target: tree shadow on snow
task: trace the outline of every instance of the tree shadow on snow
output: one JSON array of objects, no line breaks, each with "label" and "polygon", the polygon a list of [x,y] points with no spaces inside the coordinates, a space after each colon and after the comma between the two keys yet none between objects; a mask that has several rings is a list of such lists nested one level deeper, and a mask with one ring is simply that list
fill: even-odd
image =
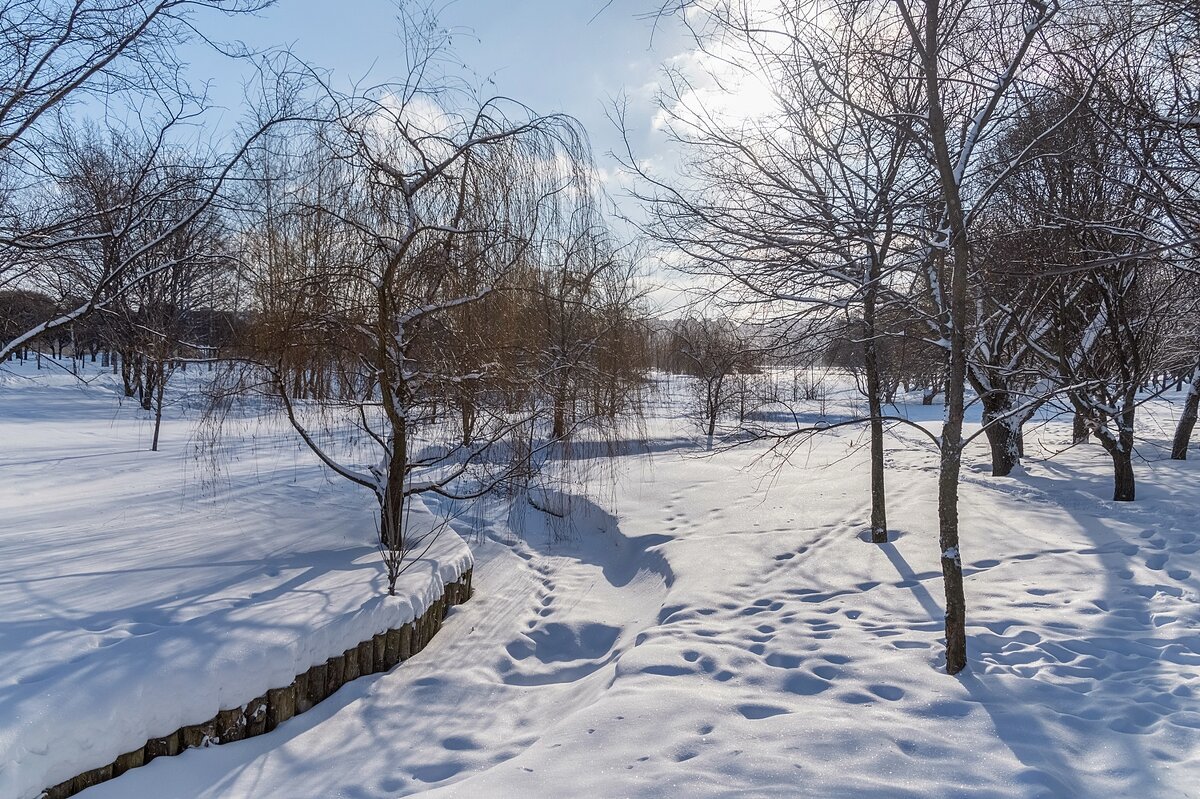
[{"label": "tree shadow on snow", "polygon": [[[1195,719],[1172,719],[1182,709],[1177,693],[1179,671],[1166,666],[1200,667],[1200,610],[1190,599],[1200,587],[1188,568],[1171,568],[1172,554],[1193,555],[1200,546],[1195,529],[1194,497],[1200,494],[1200,470],[1179,462],[1156,462],[1154,480],[1141,479],[1136,503],[1110,502],[1112,486],[1107,457],[1097,449],[1094,459],[1081,465],[1063,460],[1037,461],[1037,473],[1001,480],[964,475],[964,481],[1064,512],[1092,544],[1083,548],[1061,547],[1017,554],[1003,564],[1019,571],[1021,562],[1070,554],[1097,558],[1100,567],[1094,570],[1097,596],[1072,596],[1066,601],[1083,604],[1070,615],[1035,626],[1007,621],[969,624],[972,669],[960,675],[960,682],[990,715],[999,735],[1027,769],[1017,780],[1056,796],[1080,796],[1088,793],[1079,764],[1067,758],[1061,728],[1096,752],[1114,748],[1120,754],[1105,757],[1108,775],[1129,779],[1134,795],[1152,795],[1162,788],[1150,763],[1169,769],[1171,756],[1148,745],[1145,735],[1158,731],[1163,722],[1189,728],[1183,732],[1194,737]],[[1053,614],[1061,585],[1031,585],[1026,606]]]},{"label": "tree shadow on snow", "polygon": [[508,515],[509,526],[533,552],[545,555],[567,556],[600,568],[606,580],[614,587],[625,587],[641,572],[650,572],[659,576],[669,589],[676,577],[665,557],[654,548],[673,540],[671,536],[656,533],[629,538],[621,532],[619,520],[587,496],[555,489],[537,490],[536,496],[513,502]]},{"label": "tree shadow on snow", "polygon": [[[1086,796],[1076,777],[1071,763],[1062,753],[1060,744],[1040,722],[1034,710],[1041,703],[1008,691],[1005,686],[987,677],[979,678],[969,668],[958,675],[958,679],[972,699],[989,715],[997,734],[1013,755],[1027,769],[1017,777],[1018,782],[1045,788],[1054,796]],[[902,579],[896,586],[909,589],[932,621],[940,622],[943,617],[942,606],[926,587],[919,574],[912,567],[892,542],[879,546]],[[943,700],[930,709],[929,713],[939,717],[940,723],[949,724],[971,712],[970,702]],[[968,645],[972,657],[978,657],[977,643],[972,635]]]}]

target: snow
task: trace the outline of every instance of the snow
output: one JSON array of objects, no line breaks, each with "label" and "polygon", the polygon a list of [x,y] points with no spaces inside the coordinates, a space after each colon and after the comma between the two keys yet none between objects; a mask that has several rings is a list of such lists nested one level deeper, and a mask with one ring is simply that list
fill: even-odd
[{"label": "snow", "polygon": [[[474,547],[476,597],[454,610],[427,649],[388,674],[363,678],[266,736],[162,759],[80,794],[85,799],[214,799],[221,797],[793,796],[904,797],[1190,796],[1200,778],[1200,540],[1195,522],[1200,473],[1197,463],[1166,460],[1171,408],[1162,402],[1140,419],[1137,503],[1112,503],[1110,462],[1097,445],[1069,448],[1070,419],[1031,422],[1023,474],[991,478],[982,436],[965,453],[960,505],[970,667],[956,678],[942,672],[942,592],[936,529],[937,457],[917,431],[896,427],[887,446],[890,544],[870,545],[865,432],[848,427],[810,439],[781,464],[754,446],[711,453],[669,406],[651,419],[645,443],[540,505],[569,510],[566,523],[526,505],[441,506]],[[227,486],[193,509],[182,462],[135,452],[147,429],[102,393],[62,388],[86,422],[52,429],[47,407],[20,423],[0,404],[6,479],[0,502],[6,523],[0,548],[4,710],[24,689],[8,671],[60,660],[60,684],[117,692],[131,676],[121,646],[155,656],[124,624],[156,623],[154,635],[191,644],[191,625],[212,615],[206,645],[231,653],[225,635],[239,635],[231,598],[266,592],[239,609],[266,625],[254,637],[329,620],[330,582],[378,590],[379,569],[362,543],[370,498],[322,475],[308,456],[265,434],[233,465]],[[101,419],[112,419],[89,446],[105,452],[98,467],[61,460]],[[91,646],[84,659],[71,665],[61,653]],[[91,531],[81,543],[63,535],[66,526]],[[5,711],[0,728],[7,737],[18,726]],[[260,601],[286,603],[273,612],[253,611]],[[934,427],[939,409],[914,407]],[[151,553],[165,526],[177,533]],[[91,621],[105,622],[104,633],[79,629]],[[122,640],[100,650],[105,634]]]},{"label": "snow", "polygon": [[198,458],[191,424],[167,424],[161,453],[146,452],[152,425],[130,400],[121,408],[105,377],[86,389],[63,373],[34,380],[11,374],[0,377],[0,520],[0,728],[0,796],[23,799],[185,725],[207,721],[223,708],[237,707],[385,629],[397,627],[421,614],[472,563],[469,549],[452,530],[439,532],[429,552],[401,578],[396,597],[385,597],[369,492],[351,490],[310,462],[281,429],[252,418],[235,426],[243,456],[214,476]]}]

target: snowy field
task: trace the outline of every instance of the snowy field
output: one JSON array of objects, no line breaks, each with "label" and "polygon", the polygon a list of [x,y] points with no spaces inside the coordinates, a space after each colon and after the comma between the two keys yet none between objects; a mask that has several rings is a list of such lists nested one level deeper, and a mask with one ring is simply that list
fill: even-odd
[{"label": "snowy field", "polygon": [[[942,673],[942,594],[936,538],[936,458],[912,431],[897,430],[888,447],[889,520],[894,542],[877,547],[860,540],[869,514],[865,437],[845,430],[812,440],[781,464],[751,446],[704,456],[671,402],[656,406],[646,439],[571,499],[571,524],[551,526],[539,512],[480,505],[457,517],[439,560],[460,566],[473,548],[476,597],[453,612],[428,648],[389,674],[363,678],[264,737],[162,759],[81,794],[85,799],[215,799],[219,797],[612,797],[1195,797],[1200,787],[1200,462],[1170,462],[1163,446],[1172,408],[1165,402],[1144,413],[1137,503],[1112,503],[1109,461],[1096,444],[1062,451],[1070,425],[1051,420],[1029,430],[1026,469],[1012,478],[991,478],[982,442],[970,449],[961,490],[970,667],[955,678]],[[0,391],[0,796],[34,773],[70,777],[62,736],[123,752],[131,723],[178,726],[177,714],[247,688],[252,695],[277,682],[255,658],[264,650],[289,678],[305,659],[384,608],[369,495],[325,474],[272,417],[246,417],[219,472],[197,456],[195,413],[176,405],[166,425],[163,453],[147,453],[151,421],[106,385],[9,375]],[[138,694],[146,671],[178,664],[178,687],[170,695]]]},{"label": "snowy field", "polygon": [[426,557],[401,577],[396,598],[385,597],[370,494],[351,491],[316,465],[275,419],[255,414],[229,422],[222,445],[231,451],[214,465],[197,409],[179,401],[170,407],[160,452],[149,452],[153,423],[134,401],[122,398],[112,376],[92,373],[88,387],[61,370],[0,372],[0,717],[0,797],[21,799],[186,725],[206,721],[220,709],[239,706],[382,630],[399,626],[422,612],[470,564],[470,551],[451,530],[438,535]]}]

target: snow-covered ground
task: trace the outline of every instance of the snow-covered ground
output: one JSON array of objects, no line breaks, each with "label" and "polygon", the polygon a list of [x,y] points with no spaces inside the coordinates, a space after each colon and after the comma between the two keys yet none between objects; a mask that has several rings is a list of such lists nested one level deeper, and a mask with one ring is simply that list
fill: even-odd
[{"label": "snow-covered ground", "polygon": [[23,799],[185,725],[206,721],[222,709],[239,706],[365,639],[418,616],[470,564],[470,550],[450,529],[436,536],[429,551],[401,577],[396,597],[385,597],[370,494],[351,490],[318,467],[276,420],[255,413],[228,423],[224,443],[235,454],[213,466],[196,425],[197,410],[179,402],[171,407],[159,453],[148,452],[153,424],[131,399],[121,403],[110,376],[93,373],[88,387],[60,370],[37,374],[28,369],[0,375],[0,797]]},{"label": "snow-covered ground", "polygon": [[[84,799],[445,796],[1186,797],[1200,793],[1200,463],[1167,461],[1162,432],[1144,412],[1137,503],[1112,503],[1108,460],[1096,445],[1063,450],[1068,425],[1050,421],[1029,431],[1027,469],[1012,478],[991,478],[982,442],[969,451],[961,493],[971,666],[956,678],[941,672],[942,595],[936,538],[936,458],[912,431],[897,430],[889,447],[889,519],[894,542],[879,547],[860,540],[868,515],[866,456],[859,431],[814,438],[781,465],[752,446],[706,456],[686,443],[686,422],[658,411],[643,453],[623,457],[571,500],[572,523],[551,527],[537,510],[478,506],[452,523],[474,546],[476,598],[454,611],[428,649],[389,674],[360,679],[314,709],[260,738],[162,759],[83,793]],[[51,673],[58,685],[83,691],[118,690],[131,672],[121,652],[156,654],[155,639],[190,646],[194,624],[228,653],[217,633],[309,637],[329,599],[313,582],[379,580],[363,531],[371,529],[369,498],[329,478],[266,421],[215,488],[197,476],[196,460],[181,454],[191,423],[172,421],[165,455],[147,455],[148,423],[99,389],[46,388],[47,405],[7,404],[0,386],[0,613],[0,736],[14,734],[13,698],[37,695],[13,674]],[[268,602],[285,603],[246,626],[238,615]],[[1161,402],[1154,411],[1166,425],[1171,409]]]}]

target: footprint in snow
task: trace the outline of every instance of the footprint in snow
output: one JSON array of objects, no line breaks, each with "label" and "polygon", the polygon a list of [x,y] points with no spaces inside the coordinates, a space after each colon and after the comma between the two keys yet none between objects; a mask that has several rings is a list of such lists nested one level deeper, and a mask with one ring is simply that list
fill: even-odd
[{"label": "footprint in snow", "polygon": [[445,749],[458,751],[471,750],[477,750],[483,747],[469,736],[450,736],[442,740],[442,745]]},{"label": "footprint in snow", "polygon": [[788,709],[775,705],[752,703],[747,703],[738,706],[736,709],[742,716],[749,720],[757,720],[790,713]]}]

